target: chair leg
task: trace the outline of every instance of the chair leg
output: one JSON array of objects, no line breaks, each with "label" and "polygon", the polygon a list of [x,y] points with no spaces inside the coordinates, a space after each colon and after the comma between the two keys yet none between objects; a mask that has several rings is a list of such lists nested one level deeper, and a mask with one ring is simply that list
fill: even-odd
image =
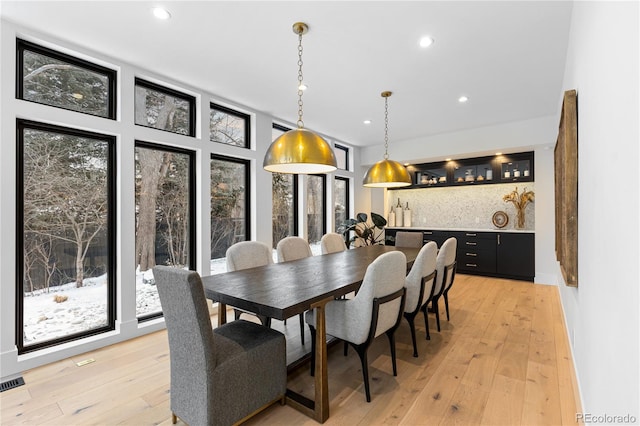
[{"label": "chair leg", "polygon": [[362,346],[357,346],[356,349],[360,358],[362,367],[363,377],[365,388],[365,394],[367,402],[371,402],[371,399],[369,383],[368,363],[367,356],[367,348]]},{"label": "chair leg", "polygon": [[348,355],[348,343],[347,341],[343,341],[344,346],[343,347],[343,355],[346,356]]},{"label": "chair leg", "polygon": [[415,326],[414,322],[415,318],[415,315],[407,314],[405,313],[404,315],[409,325],[410,329],[413,347],[414,351],[413,353],[413,357],[418,357]]},{"label": "chair leg", "polygon": [[172,424],[176,424],[177,422],[177,417],[172,411],[172,415],[171,418]]},{"label": "chair leg", "polygon": [[240,311],[236,309],[234,309],[234,320],[239,320],[241,315],[241,311]]},{"label": "chair leg", "polygon": [[426,340],[430,340],[430,336],[428,318],[428,309],[426,303],[423,307],[422,312],[423,310],[425,324],[426,332]]},{"label": "chair leg", "polygon": [[395,328],[386,332],[387,336],[389,340],[391,353],[392,362],[393,374],[395,376],[397,376],[396,349],[395,351],[395,337],[394,339]]},{"label": "chair leg", "polygon": [[261,315],[258,315],[259,320],[261,321],[262,325],[270,328],[271,326],[271,319],[272,318]]},{"label": "chair leg", "polygon": [[314,377],[315,371],[315,363],[316,341],[316,332],[315,328],[310,325],[309,324],[311,343],[312,348],[311,351],[311,358],[310,375]]},{"label": "chair leg", "polygon": [[434,311],[436,317],[437,331],[439,332],[441,331],[439,315],[439,298],[437,298],[432,301],[433,312]]},{"label": "chair leg", "polygon": [[303,314],[300,314],[299,316],[300,330],[301,340],[301,344],[304,345],[305,343],[304,322]]},{"label": "chair leg", "polygon": [[446,314],[447,316],[447,321],[451,320],[450,319],[449,314],[448,297],[448,293],[446,290],[443,295],[445,303]]}]

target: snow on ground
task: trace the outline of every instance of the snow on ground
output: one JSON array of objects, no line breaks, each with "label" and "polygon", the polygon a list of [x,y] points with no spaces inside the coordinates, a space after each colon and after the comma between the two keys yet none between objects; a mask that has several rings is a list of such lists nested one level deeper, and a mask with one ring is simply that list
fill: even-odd
[{"label": "snow on ground", "polygon": [[[27,345],[86,331],[107,325],[107,276],[103,275],[99,277],[85,279],[83,287],[76,288],[75,282],[52,288],[48,293],[41,291],[26,294],[24,298],[24,344]],[[143,272],[136,270],[136,310],[137,316],[143,316],[161,311],[160,303],[151,270]],[[210,260],[210,274],[213,275],[226,272],[226,262],[224,258]],[[311,244],[312,253],[316,255],[320,254],[320,243]],[[67,299],[60,302],[55,302],[56,295]],[[274,262],[278,262],[275,250],[273,252]]]}]

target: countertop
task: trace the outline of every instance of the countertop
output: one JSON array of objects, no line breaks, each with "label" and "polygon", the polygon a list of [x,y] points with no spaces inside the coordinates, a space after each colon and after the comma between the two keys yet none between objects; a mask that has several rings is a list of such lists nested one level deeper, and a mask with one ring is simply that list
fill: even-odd
[{"label": "countertop", "polygon": [[490,232],[513,233],[535,233],[535,230],[502,229],[498,228],[483,229],[473,228],[453,228],[431,227],[399,227],[393,226],[395,227],[385,227],[385,229],[417,231],[427,230],[430,231],[451,231],[474,232]]}]

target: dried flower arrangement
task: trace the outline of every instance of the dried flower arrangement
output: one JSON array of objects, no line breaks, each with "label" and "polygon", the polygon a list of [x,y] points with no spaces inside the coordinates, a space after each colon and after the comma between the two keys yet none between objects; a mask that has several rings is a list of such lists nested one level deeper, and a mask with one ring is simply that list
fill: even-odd
[{"label": "dried flower arrangement", "polygon": [[517,216],[517,220],[516,227],[520,229],[524,228],[525,224],[525,208],[529,202],[534,202],[535,195],[533,191],[527,191],[525,186],[523,193],[518,193],[518,189],[516,186],[515,190],[503,196],[503,201],[508,202],[512,202],[516,209]]}]

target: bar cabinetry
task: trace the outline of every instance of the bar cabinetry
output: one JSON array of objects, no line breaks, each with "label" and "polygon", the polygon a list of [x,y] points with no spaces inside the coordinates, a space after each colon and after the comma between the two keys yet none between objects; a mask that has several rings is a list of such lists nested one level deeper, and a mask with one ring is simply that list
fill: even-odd
[{"label": "bar cabinetry", "polygon": [[428,241],[435,241],[439,248],[447,238],[453,237],[457,238],[457,269],[458,273],[489,276],[530,281],[534,281],[535,271],[535,234],[531,232],[512,232],[468,231],[427,229],[405,228],[386,228],[385,233],[385,245],[395,245],[395,235],[398,231],[422,233],[425,245]]}]

